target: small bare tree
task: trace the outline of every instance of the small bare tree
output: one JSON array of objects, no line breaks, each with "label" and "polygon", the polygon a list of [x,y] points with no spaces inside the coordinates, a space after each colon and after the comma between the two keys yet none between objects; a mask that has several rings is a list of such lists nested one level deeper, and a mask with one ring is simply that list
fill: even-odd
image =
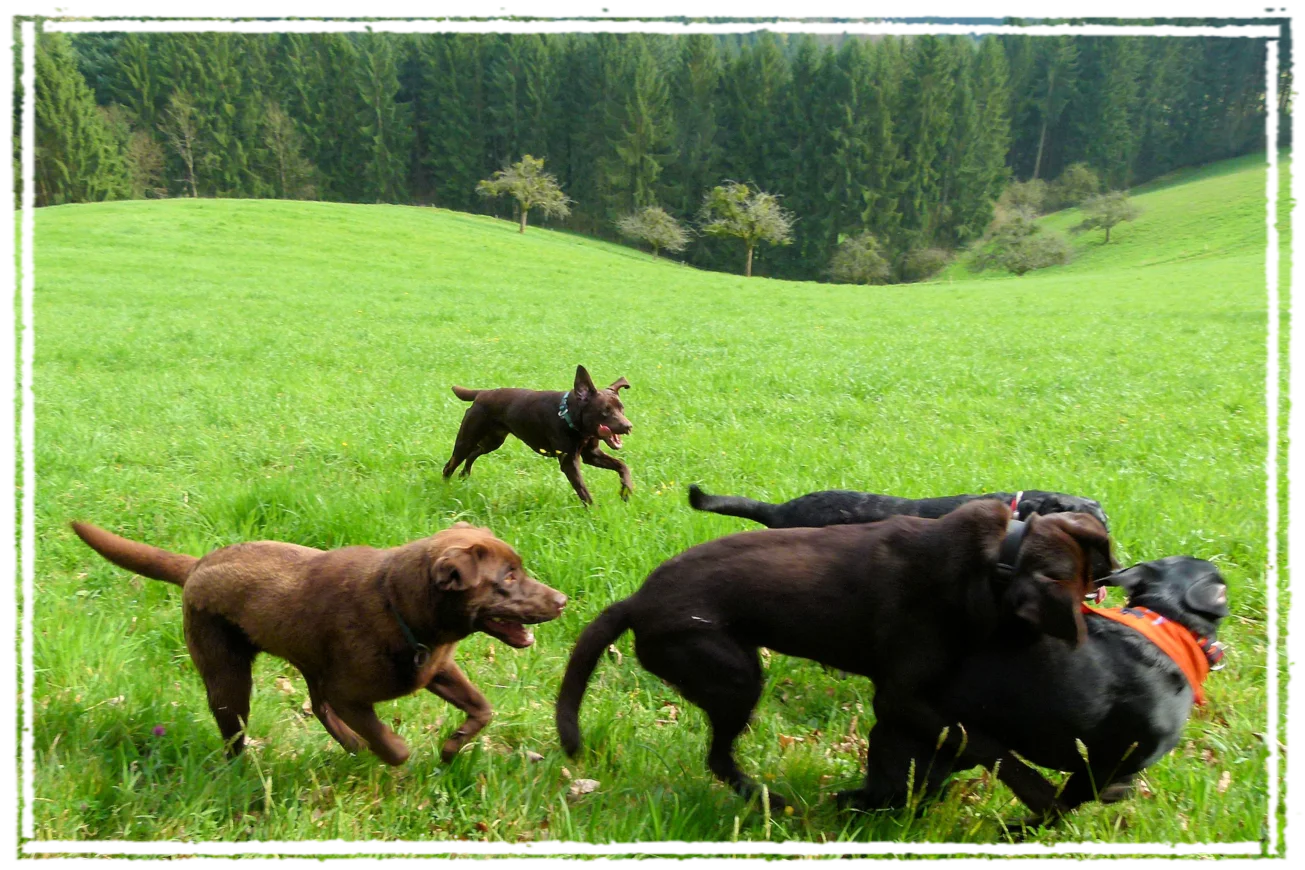
[{"label": "small bare tree", "polygon": [[316,190],[311,182],[314,170],[312,165],[302,154],[302,138],[293,121],[276,102],[267,104],[265,112],[264,140],[276,164],[278,183],[278,197],[290,199],[312,199]]},{"label": "small bare tree", "polygon": [[685,249],[689,240],[689,234],[676,219],[659,206],[649,206],[620,218],[615,222],[618,229],[624,236],[646,242],[651,246],[654,259],[658,256],[659,250],[663,249],[673,252],[679,252]]},{"label": "small bare tree", "polygon": [[564,193],[553,175],[543,172],[544,160],[527,154],[520,161],[494,173],[491,178],[478,182],[476,190],[481,196],[495,197],[507,194],[517,200],[519,210],[520,232],[525,233],[528,211],[537,207],[548,217],[564,218],[570,214],[569,205],[572,201]]},{"label": "small bare tree", "polygon": [[873,234],[863,231],[840,242],[830,262],[829,273],[832,280],[838,283],[873,284],[885,284],[891,279],[891,264],[883,255],[881,246],[878,240]]},{"label": "small bare tree", "polygon": [[1082,208],[1085,218],[1079,225],[1071,228],[1071,232],[1078,233],[1099,229],[1105,229],[1105,239],[1103,244],[1108,244],[1112,228],[1120,223],[1136,219],[1140,214],[1140,209],[1130,201],[1126,192],[1120,191],[1114,191],[1094,196],[1083,203]]},{"label": "small bare tree", "polygon": [[778,196],[762,191],[754,191],[746,184],[731,181],[714,188],[705,195],[699,218],[702,232],[709,235],[739,238],[747,247],[745,277],[751,276],[754,249],[759,242],[782,245],[790,244],[794,215],[780,207]]},{"label": "small bare tree", "polygon": [[173,150],[182,161],[186,173],[184,181],[189,188],[191,197],[198,197],[195,170],[198,145],[198,126],[196,109],[189,95],[182,90],[171,95],[162,117],[161,129]]}]

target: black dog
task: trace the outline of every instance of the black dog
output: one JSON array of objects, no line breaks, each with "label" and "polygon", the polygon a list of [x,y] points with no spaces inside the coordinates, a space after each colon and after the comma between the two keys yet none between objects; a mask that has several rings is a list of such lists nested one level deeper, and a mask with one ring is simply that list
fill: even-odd
[{"label": "black dog", "polygon": [[[1221,619],[1229,614],[1224,580],[1213,564],[1193,557],[1177,556],[1137,565],[1112,575],[1106,582],[1128,591],[1128,607],[1114,611],[1087,611],[1087,640],[1076,649],[1046,636],[1027,644],[990,638],[965,659],[961,668],[925,698],[950,721],[995,738],[1032,763],[1071,773],[1057,801],[1032,823],[1066,812],[1093,798],[1108,802],[1128,796],[1135,775],[1176,747],[1193,705],[1203,701],[1200,683],[1211,668],[1222,667],[1223,647],[1214,639]],[[938,791],[950,774],[977,765],[963,753],[958,760],[937,751],[938,735],[878,721],[870,733],[867,785],[855,803],[863,807],[904,806],[911,775],[917,790]],[[1147,622],[1167,651],[1140,631]]]},{"label": "black dog", "polygon": [[689,486],[689,502],[694,509],[749,519],[771,528],[814,527],[844,524],[875,522],[898,515],[938,518],[969,502],[982,499],[997,500],[1013,507],[1017,519],[1024,520],[1031,516],[1065,512],[1085,513],[1094,517],[1108,529],[1108,521],[1098,501],[1062,493],[1032,490],[1015,493],[1007,492],[914,499],[851,491],[834,490],[811,493],[780,504],[773,504],[735,496],[714,496],[706,493],[694,483]]},{"label": "black dog", "polygon": [[[555,712],[561,744],[570,755],[580,748],[578,712],[589,679],[604,649],[627,629],[633,630],[638,661],[708,713],[712,730],[708,768],[742,795],[755,794],[758,786],[739,769],[732,754],[733,743],[748,722],[764,686],[758,647],[810,659],[875,680],[875,715],[935,734],[947,723],[921,702],[921,692],[952,675],[965,651],[997,630],[1054,635],[1060,643],[1077,644],[1087,635],[1081,600],[1113,566],[1106,530],[1091,516],[1064,513],[1011,524],[1009,508],[997,502],[980,500],[936,520],[898,516],[879,523],[743,532],[695,546],[657,567],[633,596],[610,606],[581,633],[568,663]],[[1014,762],[1001,765],[1001,777],[1028,805],[1046,808],[1054,801],[1054,790],[1039,774]],[[971,730],[966,750],[996,761],[1007,749]],[[783,806],[782,798],[771,796],[772,807]]]}]

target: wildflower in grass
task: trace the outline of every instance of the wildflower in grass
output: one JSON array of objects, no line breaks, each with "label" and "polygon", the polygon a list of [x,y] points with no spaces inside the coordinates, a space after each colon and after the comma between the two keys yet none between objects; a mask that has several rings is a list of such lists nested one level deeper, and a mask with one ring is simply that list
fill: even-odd
[{"label": "wildflower in grass", "polygon": [[156,737],[161,737],[165,735],[166,731],[166,727],[160,724],[153,727],[152,732]]}]

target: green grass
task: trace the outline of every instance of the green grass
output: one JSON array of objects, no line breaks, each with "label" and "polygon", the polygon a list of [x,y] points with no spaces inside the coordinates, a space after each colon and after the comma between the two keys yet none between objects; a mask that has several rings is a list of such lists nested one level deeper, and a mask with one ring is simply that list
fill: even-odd
[{"label": "green grass", "polygon": [[[839,814],[830,795],[858,783],[872,687],[802,660],[770,657],[768,688],[738,752],[743,767],[798,802],[796,814],[767,820],[705,771],[705,717],[637,665],[628,634],[595,673],[581,716],[586,750],[574,762],[561,755],[552,725],[552,702],[573,638],[596,613],[676,552],[749,524],[690,511],[685,487],[782,499],[831,486],[918,496],[1042,487],[1098,497],[1110,515],[1122,563],[1184,552],[1217,561],[1231,584],[1230,665],[1208,681],[1210,704],[1196,711],[1179,748],[1146,773],[1147,795],[1115,806],[1086,806],[1036,841],[1221,842],[1261,839],[1265,815],[1265,327],[1262,167],[1249,163],[1137,197],[1146,214],[1066,267],[1028,275],[873,288],[790,283],[701,272],[610,244],[435,209],[307,203],[173,200],[48,208],[37,214],[37,358],[36,826],[38,838],[644,840],[1005,841],[1002,821],[1022,814],[1009,791],[978,771],[925,813]],[[401,544],[462,519],[486,525],[517,548],[534,575],[572,596],[565,618],[538,628],[536,646],[518,652],[479,634],[460,645],[457,659],[498,710],[484,736],[448,766],[438,764],[439,740],[458,722],[457,710],[424,693],[381,707],[415,752],[400,770],[344,753],[302,709],[306,687],[288,665],[264,656],[257,668],[249,753],[228,764],[183,641],[177,589],[123,573],[92,554],[66,528],[75,517],[194,555],[235,541],[269,538],[322,547]],[[627,376],[626,408],[636,427],[625,447],[638,490],[622,504],[614,473],[586,469],[596,507],[584,510],[557,469],[515,441],[478,462],[470,480],[440,480],[463,409],[448,385],[566,388],[577,362],[603,383]],[[596,793],[568,800],[568,777],[600,780]]]}]

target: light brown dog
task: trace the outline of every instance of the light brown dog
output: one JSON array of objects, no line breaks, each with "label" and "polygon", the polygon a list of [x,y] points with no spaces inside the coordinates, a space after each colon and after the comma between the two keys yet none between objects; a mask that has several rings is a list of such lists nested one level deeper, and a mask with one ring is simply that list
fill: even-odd
[{"label": "light brown dog", "polygon": [[467,713],[467,719],[442,746],[441,757],[446,762],[491,720],[492,706],[452,660],[457,641],[480,630],[514,647],[528,647],[535,639],[526,625],[552,620],[561,614],[567,597],[527,576],[517,553],[487,530],[461,523],[427,538],[385,551],[359,545],[330,551],[268,540],[231,545],[197,558],[130,541],[89,524],[73,522],[76,534],[109,561],[143,576],[181,586],[186,644],[206,687],[209,704],[232,756],[242,751],[249,712],[253,660],[260,651],[276,655],[298,668],[307,682],[312,710],[332,737],[352,753],[366,746],[388,764],[400,765],[410,756],[406,743],[377,717],[372,705],[425,688]]}]

